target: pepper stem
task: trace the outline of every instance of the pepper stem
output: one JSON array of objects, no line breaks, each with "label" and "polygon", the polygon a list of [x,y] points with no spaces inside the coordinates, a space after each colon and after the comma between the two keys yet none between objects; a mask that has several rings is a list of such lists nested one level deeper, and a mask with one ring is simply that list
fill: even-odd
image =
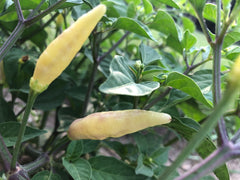
[{"label": "pepper stem", "polygon": [[28,118],[31,111],[34,103],[38,95],[39,94],[31,89],[28,95],[28,99],[27,102],[26,107],[22,121],[19,131],[15,146],[13,153],[13,155],[11,163],[11,170],[15,170],[16,169],[16,165],[18,156],[20,149],[22,139],[24,135]]}]

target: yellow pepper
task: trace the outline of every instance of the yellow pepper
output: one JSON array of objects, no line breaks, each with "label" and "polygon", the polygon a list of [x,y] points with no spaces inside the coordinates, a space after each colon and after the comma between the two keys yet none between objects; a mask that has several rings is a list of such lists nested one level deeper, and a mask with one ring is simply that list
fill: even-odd
[{"label": "yellow pepper", "polygon": [[240,87],[240,54],[235,61],[235,63],[234,63],[229,75],[229,80],[230,84],[235,86]]},{"label": "yellow pepper", "polygon": [[61,34],[53,41],[49,45],[46,49],[40,56],[37,62],[33,76],[30,81],[30,88],[36,92],[40,93],[46,89],[52,81],[56,79],[69,64],[76,54],[80,49],[98,22],[106,12],[106,5],[99,5],[81,17],[73,24]]},{"label": "yellow pepper", "polygon": [[94,113],[83,118],[75,120],[70,126],[68,132],[68,137],[72,140],[84,139],[88,139],[101,140],[110,137],[120,137],[124,135],[139,131],[146,128],[168,123],[171,121],[171,116],[165,113],[161,113],[157,112],[141,110],[123,110],[121,111],[110,111],[104,112]]}]

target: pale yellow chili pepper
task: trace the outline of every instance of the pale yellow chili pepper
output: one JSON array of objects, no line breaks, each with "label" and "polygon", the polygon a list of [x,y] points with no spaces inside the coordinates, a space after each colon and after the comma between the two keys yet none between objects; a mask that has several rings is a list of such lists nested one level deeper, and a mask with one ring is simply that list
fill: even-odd
[{"label": "pale yellow chili pepper", "polygon": [[80,49],[98,22],[106,12],[106,5],[99,5],[81,17],[73,24],[54,40],[52,41],[46,49],[40,56],[37,62],[33,76],[30,81],[30,88],[36,92],[40,93],[46,89],[52,81],[56,79],[70,63],[76,54]]},{"label": "pale yellow chili pepper", "polygon": [[94,113],[83,118],[75,120],[70,126],[68,131],[68,135],[70,139],[74,140],[81,139],[90,139],[101,140],[110,137],[120,137],[124,135],[139,131],[146,128],[168,123],[171,121],[171,116],[165,113],[160,113],[151,111],[139,110],[123,110],[121,111],[113,111]]},{"label": "pale yellow chili pepper", "polygon": [[230,85],[234,85],[235,86],[240,87],[240,54],[235,61],[230,72],[229,77],[229,81]]}]

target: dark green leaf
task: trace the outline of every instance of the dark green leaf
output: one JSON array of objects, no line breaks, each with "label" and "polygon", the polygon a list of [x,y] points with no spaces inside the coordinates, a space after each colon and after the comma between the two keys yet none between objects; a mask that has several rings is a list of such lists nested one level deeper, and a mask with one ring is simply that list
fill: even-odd
[{"label": "dark green leaf", "polygon": [[77,116],[73,111],[71,108],[67,107],[63,108],[60,108],[58,111],[58,116],[59,126],[57,130],[59,131],[57,132],[63,132],[68,130],[70,124],[75,120]]},{"label": "dark green leaf", "polygon": [[106,81],[99,87],[99,90],[107,94],[117,94],[121,95],[138,96],[143,96],[149,94],[160,86],[158,82],[151,82],[147,81],[145,82],[135,83],[135,80],[134,75],[127,64],[127,59],[123,57],[119,56],[116,56],[111,63],[110,68],[110,75]]},{"label": "dark green leaf", "polygon": [[56,79],[48,88],[48,89],[38,96],[34,105],[35,108],[43,110],[50,110],[55,108],[62,104],[63,101],[65,97],[64,92],[65,88],[66,90],[66,84],[68,83],[60,79]]},{"label": "dark green leaf", "polygon": [[155,41],[157,41],[153,36],[151,32],[148,27],[141,22],[135,19],[130,18],[126,17],[121,17],[116,20],[117,21],[113,24],[113,28],[118,29],[122,29],[135,33],[139,35]]},{"label": "dark green leaf", "polygon": [[162,143],[162,139],[161,136],[151,133],[144,134],[138,133],[134,133],[133,135],[137,145],[140,152],[150,156],[150,155],[156,151],[160,148]]},{"label": "dark green leaf", "polygon": [[204,104],[209,107],[212,107],[211,103],[206,99],[201,91],[201,90],[197,84],[189,77],[180,73],[176,72],[173,72],[169,74],[167,79],[166,81],[166,85],[167,85],[180,90],[190,95],[191,96]]},{"label": "dark green leaf", "polygon": [[83,145],[83,149],[82,154],[85,154],[90,153],[97,150],[100,143],[100,141],[96,140],[82,140]]},{"label": "dark green leaf", "polygon": [[75,161],[71,162],[64,158],[63,159],[63,165],[67,170],[71,176],[72,176],[74,180],[87,180],[91,179],[92,174],[92,170],[91,166],[88,161],[87,161],[83,159],[79,159]]},{"label": "dark green leaf", "polygon": [[146,180],[146,177],[140,175],[136,175],[134,169],[129,166],[121,161],[111,157],[98,156],[98,157],[91,158],[89,161],[92,167],[92,180],[127,180]]},{"label": "dark green leaf", "polygon": [[11,106],[1,97],[0,98],[0,123],[10,121],[16,121],[16,118],[13,111],[12,110]]},{"label": "dark green leaf", "polygon": [[83,144],[82,140],[76,140],[74,141],[70,141],[72,142],[68,145],[66,155],[66,159],[69,161],[74,161],[78,159],[79,159],[80,155],[81,156],[83,149]]},{"label": "dark green leaf", "polygon": [[32,180],[61,180],[61,176],[52,172],[50,172],[46,170],[39,172],[32,177]]},{"label": "dark green leaf", "polygon": [[[7,122],[3,123],[0,123],[0,133],[3,137],[5,144],[9,147],[14,145],[17,139],[19,128],[20,130],[20,123],[16,122]],[[39,136],[47,132],[45,130],[41,130],[30,127],[26,127],[26,130],[23,138],[22,141],[23,142],[28,140]]]},{"label": "dark green leaf", "polygon": [[144,175],[148,177],[152,177],[154,174],[153,169],[150,167],[145,165],[144,162],[144,156],[143,154],[139,154],[137,162],[137,166],[135,170],[136,174],[139,174]]},{"label": "dark green leaf", "polygon": [[141,56],[141,59],[144,64],[147,65],[154,61],[159,60],[163,59],[162,58],[158,52],[157,54],[157,50],[156,52],[153,48],[142,43],[141,43],[139,48]]}]

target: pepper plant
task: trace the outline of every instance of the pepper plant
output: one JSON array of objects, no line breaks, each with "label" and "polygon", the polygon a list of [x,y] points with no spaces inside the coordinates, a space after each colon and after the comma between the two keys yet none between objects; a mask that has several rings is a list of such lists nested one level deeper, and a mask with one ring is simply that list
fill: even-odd
[{"label": "pepper plant", "polygon": [[[240,50],[240,0],[98,0],[0,0],[0,153],[0,179],[94,179],[100,180],[153,179],[213,179],[228,180],[231,174],[225,162],[240,157],[240,110],[239,106]],[[132,109],[139,109],[141,113],[149,110],[169,114],[172,118],[170,123],[135,132],[143,118],[152,121],[149,111],[142,117],[130,116],[129,112],[139,112]],[[92,124],[84,130],[85,138],[100,131],[103,137],[110,137],[106,134],[115,130],[123,137],[100,139],[81,139],[81,133],[72,121],[86,116],[84,127]],[[69,28],[71,24],[88,15],[91,10],[100,7],[101,13],[92,14],[91,19],[83,22],[77,31]],[[193,168],[182,171],[182,165],[193,156],[199,160]],[[116,115],[123,111],[126,130],[121,123],[121,133],[114,121],[122,115],[113,116],[115,110]],[[70,124],[74,131],[77,140],[70,140],[67,134]],[[178,149],[179,155],[173,159],[171,152],[177,144],[184,148]],[[110,111],[113,118],[104,123],[100,122],[105,120],[103,111]],[[62,41],[57,40],[62,32],[70,34]],[[101,131],[101,123],[104,124],[105,130]],[[95,117],[91,124],[86,121]],[[122,131],[135,133],[125,135]],[[144,128],[152,126],[148,124],[144,124]],[[187,145],[181,145],[182,139]],[[85,35],[85,30],[92,34]],[[90,28],[94,20],[96,24]]]}]

